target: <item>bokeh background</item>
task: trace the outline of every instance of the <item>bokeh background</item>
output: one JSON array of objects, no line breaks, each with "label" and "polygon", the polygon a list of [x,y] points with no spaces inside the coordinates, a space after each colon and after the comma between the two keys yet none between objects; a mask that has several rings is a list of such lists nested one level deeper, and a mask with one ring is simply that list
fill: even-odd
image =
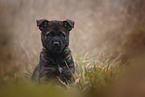
[{"label": "bokeh background", "polygon": [[61,20],[70,19],[75,21],[75,25],[74,29],[70,33],[70,47],[72,51],[73,56],[83,56],[87,53],[90,58],[95,58],[99,60],[105,60],[109,58],[111,60],[118,58],[120,60],[126,60],[131,57],[136,55],[144,57],[145,49],[145,0],[0,0],[0,71],[2,80],[1,84],[7,80],[15,78],[18,72],[22,74],[28,69],[33,70],[36,65],[38,64],[39,60],[39,55],[42,47],[40,39],[40,32],[36,24],[36,20],[44,18],[50,20]]}]

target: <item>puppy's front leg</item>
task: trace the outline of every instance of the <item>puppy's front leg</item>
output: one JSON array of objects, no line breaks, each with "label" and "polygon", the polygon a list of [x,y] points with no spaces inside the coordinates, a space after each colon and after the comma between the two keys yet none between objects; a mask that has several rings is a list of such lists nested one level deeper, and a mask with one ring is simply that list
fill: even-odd
[{"label": "puppy's front leg", "polygon": [[57,67],[55,66],[52,66],[48,67],[41,67],[39,74],[38,79],[40,83],[43,82],[48,82],[48,80],[51,80],[56,79],[57,73],[58,75]]}]

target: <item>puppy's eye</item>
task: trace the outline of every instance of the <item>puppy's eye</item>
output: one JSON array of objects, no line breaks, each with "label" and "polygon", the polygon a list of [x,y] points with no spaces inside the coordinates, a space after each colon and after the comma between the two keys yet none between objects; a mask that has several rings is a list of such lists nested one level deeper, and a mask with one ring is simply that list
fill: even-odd
[{"label": "puppy's eye", "polygon": [[48,33],[47,36],[54,36],[54,32],[52,31]]},{"label": "puppy's eye", "polygon": [[63,32],[62,34],[61,32],[60,36],[64,36]]},{"label": "puppy's eye", "polygon": [[59,32],[58,35],[61,36],[66,36],[61,32]]},{"label": "puppy's eye", "polygon": [[47,36],[52,36],[52,34],[50,33],[48,33]]}]

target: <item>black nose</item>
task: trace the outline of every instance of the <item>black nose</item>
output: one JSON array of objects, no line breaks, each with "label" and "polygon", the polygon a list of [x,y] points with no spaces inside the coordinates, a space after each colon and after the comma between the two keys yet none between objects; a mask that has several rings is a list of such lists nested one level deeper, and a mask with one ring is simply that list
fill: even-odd
[{"label": "black nose", "polygon": [[54,47],[55,46],[58,46],[59,44],[59,42],[53,42]]}]

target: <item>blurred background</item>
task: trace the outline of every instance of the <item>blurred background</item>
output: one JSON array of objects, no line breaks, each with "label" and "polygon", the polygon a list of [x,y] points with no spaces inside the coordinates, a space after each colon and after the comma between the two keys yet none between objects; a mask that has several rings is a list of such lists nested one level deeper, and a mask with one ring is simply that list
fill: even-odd
[{"label": "blurred background", "polygon": [[[24,74],[23,73],[27,67],[31,70],[38,64],[39,60],[39,55],[42,47],[40,37],[40,32],[36,24],[36,20],[44,18],[50,20],[61,20],[70,19],[75,21],[75,25],[74,29],[70,33],[70,47],[72,51],[73,56],[83,56],[87,53],[90,58],[95,58],[101,60],[105,60],[109,58],[111,60],[118,58],[118,59],[123,61],[138,55],[144,58],[145,48],[145,0],[0,0],[0,71],[2,80],[1,84],[5,82],[5,80],[13,79],[17,74],[17,72]],[[8,73],[4,73],[5,70]]]}]

